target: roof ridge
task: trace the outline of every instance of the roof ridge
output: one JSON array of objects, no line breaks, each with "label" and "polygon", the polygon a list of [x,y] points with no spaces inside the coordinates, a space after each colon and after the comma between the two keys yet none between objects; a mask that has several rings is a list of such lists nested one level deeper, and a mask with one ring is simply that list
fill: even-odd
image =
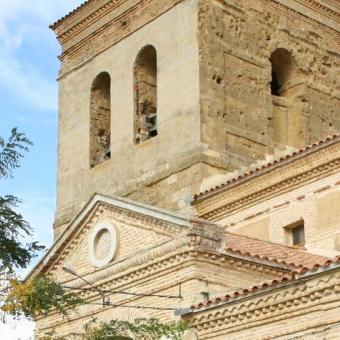
[{"label": "roof ridge", "polygon": [[316,151],[318,148],[327,146],[328,144],[332,144],[339,140],[340,140],[340,133],[335,133],[337,134],[330,135],[322,139],[310,144],[303,148],[292,152],[286,155],[282,155],[252,170],[251,165],[246,169],[244,173],[241,173],[221,184],[213,187],[209,189],[194,195],[192,204],[195,204],[195,202],[207,196],[212,195],[216,193],[216,191],[225,189],[229,186],[233,185],[239,181],[245,180],[249,177],[254,176],[259,172],[268,170],[273,167],[281,166],[286,161],[293,161],[298,158],[302,156],[303,154]]},{"label": "roof ridge", "polygon": [[71,16],[76,12],[82,8],[90,4],[90,3],[96,1],[94,0],[86,0],[74,9],[69,12],[65,15],[60,18],[50,25],[49,26],[50,29],[55,29],[56,26],[60,23],[67,18]]},{"label": "roof ridge", "polygon": [[253,240],[262,242],[268,244],[273,245],[277,245],[284,248],[291,250],[301,251],[301,252],[317,256],[323,256],[321,255],[311,253],[306,249],[299,248],[292,246],[281,244],[281,243],[264,240],[251,236],[239,234],[234,232],[226,231],[227,234],[236,235],[234,236],[242,237]]},{"label": "roof ridge", "polygon": [[325,269],[329,268],[332,264],[340,264],[340,255],[328,261],[323,265],[316,264],[313,268],[310,269],[306,268],[302,268],[299,272],[294,272],[290,275],[281,278],[268,281],[255,285],[249,288],[246,288],[229,293],[225,294],[222,298],[222,296],[199,303],[190,307],[191,311],[202,308],[202,307],[223,302],[229,302],[237,298],[242,295],[247,295],[253,293],[257,291],[275,287],[276,286],[281,283],[291,282],[300,278],[309,273],[313,273],[320,269]]},{"label": "roof ridge", "polygon": [[[298,268],[299,270],[305,269],[310,269],[313,267],[309,267],[302,265],[304,264],[298,264],[293,262],[289,262],[285,260],[281,260],[277,257],[271,257],[254,253],[251,253],[247,251],[243,251],[238,249],[234,249],[230,247],[229,247],[224,250],[237,254],[266,261],[289,267],[293,267],[292,272],[296,272]],[[318,265],[321,266],[325,264],[329,261],[329,258],[325,258],[325,261],[321,264]]]},{"label": "roof ridge", "polygon": [[[271,247],[275,247],[283,254],[271,254],[269,249],[266,251],[259,251],[253,248],[249,244],[242,247],[242,244],[238,245],[228,244],[227,240],[225,246],[225,250],[242,256],[246,256],[290,267],[291,271],[301,270],[304,268],[311,269],[317,263],[322,266],[331,260],[329,257],[313,253],[299,248],[291,247],[281,244],[254,238],[234,233],[226,232],[226,238],[227,238],[228,234],[248,240],[253,241],[258,241]],[[294,258],[293,259],[293,255],[298,257]]]}]

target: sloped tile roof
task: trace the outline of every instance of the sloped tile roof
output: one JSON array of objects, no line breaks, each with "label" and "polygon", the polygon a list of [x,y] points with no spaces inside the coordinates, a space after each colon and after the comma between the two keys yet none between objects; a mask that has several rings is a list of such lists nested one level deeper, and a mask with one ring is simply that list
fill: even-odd
[{"label": "sloped tile roof", "polygon": [[305,147],[305,148],[296,151],[278,159],[272,161],[257,168],[251,170],[243,174],[233,178],[227,181],[227,182],[195,195],[194,196],[193,205],[196,201],[201,200],[212,194],[214,194],[220,191],[226,190],[230,187],[238,184],[239,182],[250,179],[263,173],[271,170],[277,167],[285,164],[301,157],[307,154],[315,151],[321,148],[340,141],[340,134],[335,134],[325,138]]},{"label": "sloped tile roof", "polygon": [[249,295],[258,291],[274,288],[279,285],[294,281],[300,277],[296,275],[298,274],[304,275],[315,272],[321,269],[326,269],[332,265],[336,265],[340,264],[340,256],[338,256],[334,259],[330,259],[322,265],[315,264],[311,269],[303,268],[289,276],[284,277],[280,279],[262,283],[258,285],[255,285],[250,288],[243,289],[241,290],[226,294],[226,295],[207,300],[197,304],[190,306],[191,310],[198,310],[204,307],[206,307],[224,302],[229,302],[235,300],[239,297]]},{"label": "sloped tile roof", "polygon": [[290,267],[294,270],[294,268],[305,268],[310,269],[317,265],[323,265],[329,261],[329,258],[323,256],[312,254],[300,248],[291,247],[265,241],[233,233],[227,232],[225,239],[225,250],[234,253],[246,256],[255,257],[259,259],[273,262]]},{"label": "sloped tile roof", "polygon": [[73,10],[55,22],[48,27],[52,29],[53,29],[60,23],[64,20],[72,15],[78,11],[82,8],[84,7],[95,0],[87,0],[85,1]]},{"label": "sloped tile roof", "polygon": [[284,277],[278,280],[273,280],[269,282],[265,282],[258,285],[254,285],[253,287],[244,289],[227,294],[223,296],[221,296],[201,302],[190,307],[192,309],[198,309],[212,305],[218,304],[222,302],[228,302],[241,296],[247,295],[250,293],[255,292],[262,289],[263,290],[268,288],[273,287],[281,283],[291,281],[293,280],[293,277]]}]

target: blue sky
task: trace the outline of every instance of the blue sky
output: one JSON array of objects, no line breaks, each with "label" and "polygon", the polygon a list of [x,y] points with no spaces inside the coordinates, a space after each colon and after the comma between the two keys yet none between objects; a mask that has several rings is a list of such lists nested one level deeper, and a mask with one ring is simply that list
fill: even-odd
[{"label": "blue sky", "polygon": [[[47,26],[79,5],[84,0],[0,0],[0,133],[1,137],[7,137],[13,127],[18,127],[21,132],[25,132],[34,143],[30,153],[23,160],[19,169],[15,173],[15,178],[1,182],[0,194],[12,193],[22,198],[22,204],[19,209],[35,230],[35,238],[47,246],[51,245],[53,235],[52,228],[55,206],[56,168],[57,136],[57,79],[59,64],[57,57],[60,53],[60,47],[53,32]],[[23,322],[5,326],[0,324],[1,338],[9,340],[28,339],[33,326]]]}]

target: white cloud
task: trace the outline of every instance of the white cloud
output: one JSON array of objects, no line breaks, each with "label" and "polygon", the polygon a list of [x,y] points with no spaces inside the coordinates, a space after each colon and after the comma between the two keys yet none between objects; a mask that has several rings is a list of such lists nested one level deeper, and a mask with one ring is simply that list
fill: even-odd
[{"label": "white cloud", "polygon": [[[57,89],[55,81],[46,75],[40,66],[41,62],[46,56],[42,55],[31,59],[24,55],[23,45],[27,49],[32,48],[27,45],[27,41],[34,41],[35,47],[39,46],[41,51],[46,51],[47,56],[53,43],[56,43],[53,33],[48,30],[47,26],[80,4],[84,0],[0,0],[0,82],[1,96],[5,93],[19,101],[32,110],[49,111],[57,111]],[[49,246],[52,239],[52,225],[54,217],[54,198],[43,192],[20,192],[16,194],[24,200],[19,210],[35,230],[34,238]],[[8,340],[26,340],[33,339],[34,324],[26,320],[16,321],[12,320],[7,324],[0,323],[0,338]],[[53,57],[57,63],[55,54]]]},{"label": "white cloud", "polygon": [[46,21],[50,24],[53,21],[66,14],[85,1],[85,0],[17,0],[1,0],[0,5],[0,20],[5,19],[13,20],[17,20],[23,17],[28,18],[26,17],[34,18],[38,21]]},{"label": "white cloud", "polygon": [[14,97],[23,99],[22,101],[36,109],[54,111],[57,109],[57,104],[56,85],[50,82],[31,65],[25,65],[12,58],[0,58],[0,85]]},{"label": "white cloud", "polygon": [[[21,48],[26,39],[34,40],[39,43],[39,48],[42,52],[50,48],[55,41],[52,32],[50,33],[48,29],[48,25],[84,1],[77,0],[0,0],[0,50],[2,51],[0,55],[0,86],[1,90],[27,106],[31,106],[33,109],[40,110],[56,111],[57,107],[57,89],[56,82],[51,77],[47,77],[39,67],[39,60],[36,58],[30,60],[23,55],[25,53]],[[45,58],[42,54],[41,59]]]}]

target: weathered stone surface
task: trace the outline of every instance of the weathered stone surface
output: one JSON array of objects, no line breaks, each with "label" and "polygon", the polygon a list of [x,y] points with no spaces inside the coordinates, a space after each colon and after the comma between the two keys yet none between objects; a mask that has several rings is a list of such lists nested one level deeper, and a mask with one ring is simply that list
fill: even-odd
[{"label": "weathered stone surface", "polygon": [[[308,4],[282,4],[272,0],[239,1],[175,0],[168,1],[138,0],[89,2],[73,14],[54,26],[63,50],[60,83],[58,202],[55,227],[56,236],[94,192],[127,196],[178,211],[185,211],[192,196],[209,177],[240,168],[290,147],[301,147],[339,129],[339,37],[338,22],[332,5],[324,5],[317,9]],[[111,76],[111,126],[103,129],[90,118],[90,92],[94,80],[103,70]],[[149,67],[141,54],[145,46],[153,46],[155,57]],[[272,63],[280,88],[275,95],[271,95]],[[177,173],[177,182],[167,185]],[[90,139],[88,134],[90,122],[93,130]],[[323,13],[315,17],[315,10]],[[96,95],[92,91],[92,103]]]},{"label": "weathered stone surface", "polygon": [[224,186],[204,193],[192,203],[199,217],[222,224],[230,231],[282,244],[292,245],[291,237],[287,237],[291,226],[302,222],[304,226],[305,242],[304,246],[308,251],[332,257],[339,255],[340,215],[338,207],[340,203],[340,136],[338,135],[298,153],[292,154],[257,169],[249,170],[244,176],[236,177]]},{"label": "weathered stone surface", "polygon": [[[301,14],[301,8],[292,1],[286,10],[275,1],[203,1],[198,1],[199,11],[199,37],[202,135],[202,141],[221,155],[227,154],[230,164],[241,167],[287,146],[300,148],[340,129],[339,119],[333,114],[340,111],[339,65],[340,39],[338,16],[336,23],[325,17],[322,23],[305,18]],[[279,78],[281,88],[275,95],[271,93],[272,71]],[[221,161],[225,161],[225,156],[221,157]]]},{"label": "weathered stone surface", "polygon": [[[336,337],[335,325],[339,324],[339,262],[310,254],[304,250],[275,244],[294,240],[292,227],[304,220],[305,248],[314,253],[332,256],[339,254],[340,244],[338,213],[340,144],[336,138],[257,170],[241,177],[242,170],[255,162],[261,164],[284,151],[302,147],[340,129],[339,109],[340,91],[339,62],[339,4],[333,0],[90,0],[53,26],[62,47],[59,92],[58,196],[55,226],[55,244],[33,271],[32,275],[44,274],[77,289],[89,288],[84,281],[62,270],[63,265],[68,264],[109,297],[113,305],[103,307],[99,291],[81,290],[87,302],[67,321],[53,312],[37,321],[37,338],[55,328],[60,337],[74,339],[85,323],[96,317],[99,321],[130,320],[139,317],[156,317],[166,322],[180,319],[172,312],[179,307],[189,311],[193,303],[205,306],[200,312],[193,308],[190,317],[184,316],[196,329],[200,339],[311,337],[315,334],[331,339]],[[231,175],[232,170],[237,179],[193,201],[193,195]],[[203,219],[179,216],[168,210],[200,215]],[[297,273],[301,265],[314,269],[299,277]],[[125,196],[150,206],[117,197]],[[234,235],[224,229],[249,236]]]}]

